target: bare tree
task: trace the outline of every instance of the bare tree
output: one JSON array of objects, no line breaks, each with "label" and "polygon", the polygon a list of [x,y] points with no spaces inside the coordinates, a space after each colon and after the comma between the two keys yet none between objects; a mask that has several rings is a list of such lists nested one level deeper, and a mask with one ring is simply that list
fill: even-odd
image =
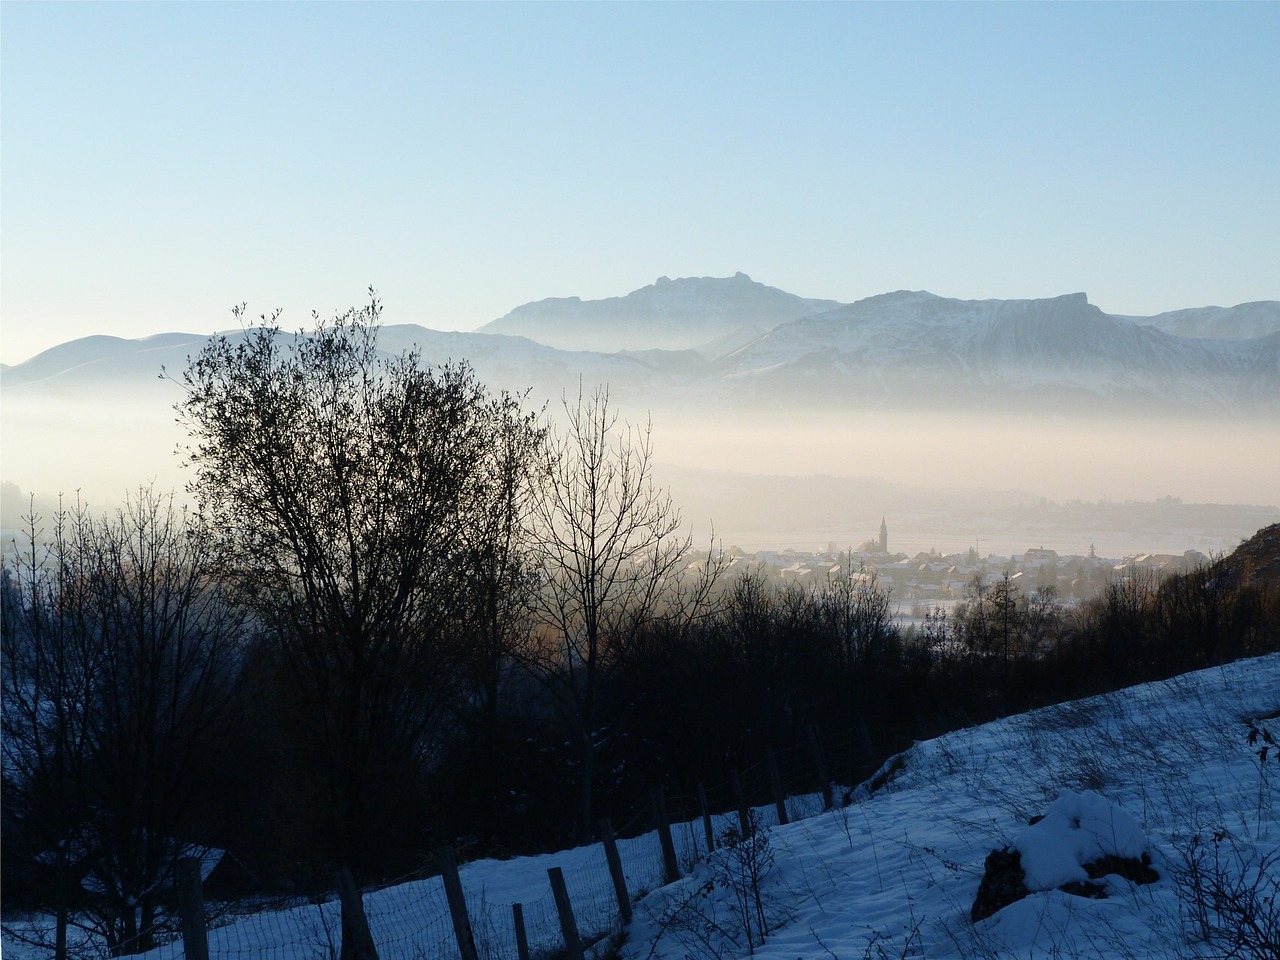
[{"label": "bare tree", "polygon": [[879,659],[885,646],[896,637],[891,609],[891,589],[881,586],[876,570],[861,564],[853,570],[853,557],[851,552],[846,557],[838,573],[830,574],[818,593],[818,602],[828,627],[839,643],[844,668],[865,669]]},{"label": "bare tree", "polygon": [[1153,658],[1151,648],[1151,623],[1157,586],[1153,571],[1133,565],[1121,575],[1107,579],[1102,595],[1090,603],[1095,627],[1091,634],[1095,647],[1095,656],[1111,681],[1117,683],[1132,682],[1150,677]]},{"label": "bare tree", "polygon": [[[334,870],[360,872],[397,790],[429,763],[458,682],[457,622],[465,610],[466,527],[489,440],[485,391],[465,364],[427,368],[415,350],[390,358],[376,348],[380,307],[371,290],[371,303],[291,336],[281,332],[275,315],[233,339],[214,336],[182,375],[187,395],[177,408],[193,439],[186,458],[196,472],[190,487],[215,533],[222,568],[269,637],[265,658],[278,675],[278,703],[289,749],[291,785],[317,856]],[[343,902],[343,956],[356,956],[364,915],[357,897]]]},{"label": "bare tree", "polygon": [[468,512],[461,562],[465,568],[468,602],[462,665],[471,700],[466,706],[468,741],[476,764],[472,768],[482,830],[492,839],[497,827],[502,708],[508,683],[531,641],[539,579],[537,551],[533,533],[533,511],[546,435],[537,413],[523,409],[524,397],[502,393],[490,402],[485,413],[490,436],[475,467],[477,478],[475,495],[465,507]]},{"label": "bare tree", "polygon": [[75,925],[101,937],[114,956],[152,948],[164,923],[165,891],[176,860],[206,843],[214,755],[227,740],[242,621],[209,574],[209,537],[166,497],[144,488],[113,515],[94,518],[82,504],[55,517],[49,546],[37,544],[39,521],[32,515],[20,561],[6,591],[4,693],[5,809],[21,847],[30,847],[34,889],[55,912],[55,957],[67,955],[67,928]]},{"label": "bare tree", "polygon": [[874,715],[881,699],[885,672],[894,666],[887,662],[890,651],[897,651],[899,636],[893,623],[890,587],[882,586],[875,569],[860,563],[855,571],[853,555],[849,551],[838,573],[828,576],[826,583],[819,589],[816,599],[824,625],[835,644],[837,673],[845,679],[840,688],[840,698],[847,723],[858,731],[864,744],[871,744],[867,717]]},{"label": "bare tree", "polygon": [[84,539],[72,525],[73,518],[61,511],[54,517],[48,545],[42,543],[46,533],[33,507],[26,519],[26,543],[14,545],[14,566],[4,570],[3,615],[0,619],[3,635],[3,802],[6,890],[22,889],[29,901],[21,906],[49,909],[55,920],[54,956],[59,960],[67,956],[67,936],[72,912],[81,906],[79,874],[85,861],[84,822],[88,796],[85,772],[89,712],[99,651],[96,635],[87,628],[74,547]]},{"label": "bare tree", "polygon": [[1032,659],[1042,659],[1060,635],[1063,611],[1058,599],[1057,585],[1047,584],[1039,586],[1026,598],[1025,611],[1025,641],[1019,655]]},{"label": "bare tree", "polygon": [[542,662],[574,729],[578,756],[580,833],[587,838],[591,832],[600,684],[629,635],[663,612],[664,589],[672,586],[682,558],[690,546],[690,536],[680,534],[681,519],[668,494],[655,485],[650,427],[620,424],[605,387],[586,396],[580,390],[575,403],[564,397],[565,425],[552,433],[542,493],[536,507],[545,581],[541,598]]},{"label": "bare tree", "polygon": [[989,585],[977,574],[970,585],[970,598],[957,612],[958,621],[962,624],[964,640],[969,649],[986,657],[998,659],[1000,670],[1000,693],[1007,708],[1011,694],[1011,669],[1014,658],[1025,648],[1027,625],[1027,602],[1013,577],[1007,571],[999,578]]}]

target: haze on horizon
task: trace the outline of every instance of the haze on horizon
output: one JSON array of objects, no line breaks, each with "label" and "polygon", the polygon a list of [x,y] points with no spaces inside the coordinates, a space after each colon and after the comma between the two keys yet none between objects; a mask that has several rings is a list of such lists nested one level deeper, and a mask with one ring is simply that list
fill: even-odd
[{"label": "haze on horizon", "polygon": [[1107,312],[1129,314],[1275,298],[1276,222],[1280,221],[1280,87],[1274,79],[1280,5],[574,4],[52,4],[6,3],[0,49],[0,162],[4,200],[0,360],[13,365],[52,345],[95,333],[127,337],[224,326],[232,303],[286,307],[293,317],[340,308],[373,282],[398,320],[440,329],[471,329],[525,302],[552,296],[609,297],[661,276],[727,275],[739,270],[801,295],[847,301],[902,288],[964,298],[1044,297],[1083,290]]},{"label": "haze on horizon", "polygon": [[[0,185],[4,198],[4,248],[0,263],[0,360],[11,365],[74,338],[225,330],[231,305],[247,300],[253,315],[283,306],[288,328],[353,305],[371,283],[383,296],[386,322],[469,330],[544,297],[617,298],[660,277],[729,276],[738,271],[798,296],[849,302],[903,288],[963,299],[1045,298],[1082,291],[1106,313],[1134,315],[1277,298],[1275,224],[1280,221],[1280,86],[1273,80],[1280,5],[616,4],[8,4],[0,36]],[[653,398],[626,411],[636,419],[652,409],[657,452],[698,524],[715,504],[710,474],[863,477],[925,490],[971,488],[1058,499],[1280,503],[1275,423],[1027,418],[931,412],[709,416]],[[79,490],[104,505],[143,481],[180,488],[170,391],[158,381],[147,398],[29,399],[8,390],[0,408],[3,479],[45,496]],[[727,526],[769,537],[750,525],[767,504],[752,504]],[[864,519],[834,501],[829,509],[859,531]],[[859,509],[879,516],[873,493]]]},{"label": "haze on horizon", "polygon": [[[891,516],[897,549],[950,549],[977,542],[1006,553],[1040,544],[1083,554],[1095,542],[1111,556],[1147,550],[1218,552],[1254,532],[1257,519],[1280,511],[1280,454],[1273,420],[1052,418],[942,411],[825,411],[809,407],[781,408],[773,413],[697,410],[623,400],[615,406],[631,422],[651,420],[658,481],[670,487],[677,506],[700,539],[714,532],[728,545],[808,548],[832,542],[850,547],[869,537],[882,514]],[[27,506],[27,494],[35,493],[46,518],[57,495],[83,498],[97,510],[110,508],[142,483],[180,491],[189,478],[177,450],[187,439],[174,420],[172,404],[181,394],[175,384],[152,378],[126,395],[101,390],[87,402],[83,390],[65,400],[48,391],[7,397],[0,411],[0,478],[22,490],[5,489],[6,528]],[[1251,504],[1267,508],[1213,513],[1227,524],[1189,517],[1186,525],[1141,523],[1122,510],[1107,531],[1051,508],[1049,524],[1026,514],[1037,503],[1156,501],[1163,497],[1205,504]]]}]

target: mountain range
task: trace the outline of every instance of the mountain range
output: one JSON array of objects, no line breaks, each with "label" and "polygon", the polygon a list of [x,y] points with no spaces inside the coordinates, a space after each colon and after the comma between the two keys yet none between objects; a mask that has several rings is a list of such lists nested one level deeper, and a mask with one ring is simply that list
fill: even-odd
[{"label": "mountain range", "polygon": [[[1159,327],[1105,314],[1080,293],[1046,299],[968,301],[944,298],[925,292],[894,292],[782,325],[719,361],[725,376],[760,396],[782,391],[816,400],[839,397],[844,404],[917,408],[941,404],[1001,408],[1013,397],[1045,408],[1143,408],[1253,415],[1280,410],[1280,331],[1244,340],[1208,340],[1172,335]],[[1280,304],[1272,304],[1273,325],[1280,329]]]},{"label": "mountain range", "polygon": [[479,332],[522,336],[561,349],[612,352],[656,349],[677,350],[692,349],[711,356],[748,342],[783,323],[842,306],[838,301],[804,298],[754,281],[741,271],[730,278],[659,278],[655,283],[622,296],[586,302],[577,297],[545,299],[523,305],[479,328]]},{"label": "mountain range", "polygon": [[[732,407],[819,406],[830,409],[967,409],[1060,412],[1208,414],[1218,416],[1272,417],[1280,413],[1280,300],[1181,310],[1144,318],[1108,314],[1088,302],[1084,293],[1027,300],[958,300],[915,290],[886,293],[849,304],[797,296],[738,275],[727,278],[663,278],[626,296],[592,301],[562,297],[526,304],[472,333],[445,333],[410,324],[384,326],[380,344],[391,352],[416,343],[428,360],[465,359],[494,387],[525,388],[549,398],[583,383],[608,382],[618,396],[664,407],[691,404]],[[202,344],[203,335],[174,333],[133,340],[99,336],[71,341],[3,370],[1,382],[8,397],[131,388],[157,376],[162,366],[176,375]]]}]

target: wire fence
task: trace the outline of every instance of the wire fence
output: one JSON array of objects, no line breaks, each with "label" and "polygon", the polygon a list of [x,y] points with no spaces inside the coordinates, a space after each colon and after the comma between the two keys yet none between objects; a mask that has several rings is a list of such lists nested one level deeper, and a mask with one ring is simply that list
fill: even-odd
[{"label": "wire fence", "polygon": [[[621,929],[620,910],[603,842],[558,853],[486,865],[484,871],[464,866],[459,873],[474,941],[481,960],[518,960],[514,904],[519,903],[531,958],[547,957],[563,950],[566,938],[544,865],[561,867],[580,937],[585,944],[598,941]],[[751,811],[756,824],[768,828],[779,825],[779,801],[788,822],[813,817],[826,809],[814,752],[800,747],[781,750],[737,771],[736,790],[734,780],[665,796],[676,860],[682,874],[710,853],[707,821],[714,844],[739,827],[742,807]],[[338,960],[342,942],[341,906],[335,895],[319,901],[294,901],[282,906],[245,913],[242,903],[223,910],[208,922],[208,960]],[[460,955],[442,877],[410,881],[363,894],[367,923],[381,960],[452,960]],[[627,890],[632,901],[666,882],[663,852],[653,808],[639,808],[618,831],[617,847]],[[149,960],[179,960],[186,955],[175,925],[171,941],[142,954]],[[106,954],[87,941],[80,955]],[[781,784],[801,787],[796,793],[774,792]]]}]

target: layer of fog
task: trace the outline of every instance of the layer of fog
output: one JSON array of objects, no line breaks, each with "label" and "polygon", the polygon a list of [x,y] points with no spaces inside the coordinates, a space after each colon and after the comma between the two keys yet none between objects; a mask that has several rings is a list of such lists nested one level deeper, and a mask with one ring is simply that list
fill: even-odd
[{"label": "layer of fog", "polygon": [[1152,419],[1048,419],[971,414],[790,411],[764,417],[741,418],[656,411],[654,425],[659,455],[666,461],[688,467],[793,476],[816,474],[879,478],[925,486],[1016,489],[1057,500],[1150,500],[1170,495],[1197,502],[1272,504],[1280,502],[1280,425],[1270,422]]},{"label": "layer of fog", "polygon": [[[834,413],[810,410],[750,416],[657,408],[651,414],[657,474],[701,539],[713,528],[724,543],[751,549],[853,547],[875,534],[882,515],[889,519],[893,549],[951,552],[969,548],[1006,553],[1042,544],[1066,552],[1086,552],[1090,544],[1112,556],[1139,551],[1226,550],[1266,521],[1280,518],[1280,430],[1271,422],[1046,419],[939,414]],[[101,395],[91,403],[13,390],[0,408],[0,477],[49,503],[59,492],[107,508],[144,482],[180,491],[188,478],[175,451],[187,439],[172,410],[176,385],[156,381],[140,403]],[[1192,513],[1166,497],[1192,504],[1253,504],[1271,509]],[[1126,501],[1164,502],[1162,511],[1120,511]],[[5,486],[4,527],[12,529],[14,489]],[[1071,500],[1111,504],[1109,512],[1067,506]],[[621,413],[643,421],[645,411],[633,405]]]},{"label": "layer of fog", "polygon": [[[186,439],[186,432],[176,424],[172,403],[179,393],[175,387],[157,381],[154,396],[142,402],[101,395],[89,403],[46,395],[6,395],[0,409],[0,479],[17,485],[26,497],[34,494],[46,510],[60,495],[72,501],[77,496],[95,507],[109,508],[123,501],[126,492],[148,483],[163,491],[183,489],[187,478],[175,451]],[[11,487],[3,505],[7,529],[14,513]]]}]

